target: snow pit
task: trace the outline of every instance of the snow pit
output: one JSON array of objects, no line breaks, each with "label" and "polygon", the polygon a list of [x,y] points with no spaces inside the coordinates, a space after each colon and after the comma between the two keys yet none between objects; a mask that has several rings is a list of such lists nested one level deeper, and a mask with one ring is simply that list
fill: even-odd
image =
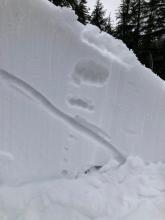
[{"label": "snow pit", "polygon": [[165,220],[165,153],[164,142],[165,118],[164,114],[165,110],[164,98],[165,94],[165,83],[151,72],[139,63],[135,55],[120,41],[100,31],[95,27],[91,25],[84,26],[78,22],[74,12],[69,9],[56,7],[46,0],[0,0],[0,140],[0,220],[132,220]]}]

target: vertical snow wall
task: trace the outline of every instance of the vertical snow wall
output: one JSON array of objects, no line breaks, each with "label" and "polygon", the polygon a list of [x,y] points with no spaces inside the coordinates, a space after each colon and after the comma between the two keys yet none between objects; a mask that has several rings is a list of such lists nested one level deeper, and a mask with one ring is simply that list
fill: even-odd
[{"label": "vertical snow wall", "polygon": [[0,120],[0,172],[1,182],[14,183],[64,176],[74,176],[91,166],[104,164],[110,157],[125,156],[133,154],[141,157],[146,161],[154,161],[165,160],[165,101],[165,86],[164,82],[139,63],[134,54],[120,41],[104,33],[100,34],[97,28],[90,25],[84,26],[77,22],[74,13],[68,9],[55,7],[45,0],[0,0]]}]

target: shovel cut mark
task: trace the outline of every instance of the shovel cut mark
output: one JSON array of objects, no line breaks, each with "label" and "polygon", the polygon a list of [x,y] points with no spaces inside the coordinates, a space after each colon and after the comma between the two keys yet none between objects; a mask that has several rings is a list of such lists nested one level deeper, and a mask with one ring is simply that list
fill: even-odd
[{"label": "shovel cut mark", "polygon": [[71,96],[69,97],[68,97],[67,101],[70,106],[73,107],[80,108],[81,110],[85,110],[91,112],[95,111],[94,110],[94,106],[91,100],[85,99],[87,98],[83,98],[76,96]]},{"label": "shovel cut mark", "polygon": [[72,75],[72,78],[76,85],[77,84],[84,84],[90,86],[102,87],[108,80],[109,76],[109,72],[107,68],[103,65],[91,59],[81,59],[75,66],[74,71]]}]

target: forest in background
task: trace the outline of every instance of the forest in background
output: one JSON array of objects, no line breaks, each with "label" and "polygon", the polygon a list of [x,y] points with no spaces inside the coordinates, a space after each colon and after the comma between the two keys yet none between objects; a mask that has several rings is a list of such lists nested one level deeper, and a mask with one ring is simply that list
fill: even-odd
[{"label": "forest in background", "polygon": [[[126,44],[129,49],[133,50],[140,62],[147,67],[151,69],[165,81],[165,0],[121,0],[121,4],[116,12],[116,19],[117,21],[115,25],[112,24],[110,14],[108,16],[101,0],[97,0],[93,10],[91,13],[87,4],[87,0],[48,0],[57,6],[65,7],[69,7],[73,9],[78,17],[78,21],[84,24],[90,23],[97,26],[100,30],[112,35],[116,38],[120,39]],[[108,9],[109,11],[112,9]]]}]

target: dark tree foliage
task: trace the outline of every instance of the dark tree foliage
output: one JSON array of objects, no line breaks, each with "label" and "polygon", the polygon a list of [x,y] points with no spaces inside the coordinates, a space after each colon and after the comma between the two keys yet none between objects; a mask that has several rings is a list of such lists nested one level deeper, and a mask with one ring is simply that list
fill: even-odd
[{"label": "dark tree foliage", "polygon": [[77,4],[77,0],[48,0],[51,2],[55,5],[57,6],[66,7],[70,7],[74,9],[75,9],[75,8]]},{"label": "dark tree foliage", "polygon": [[144,7],[143,2],[144,4],[144,0],[131,0],[130,3],[130,22],[132,37],[132,42],[133,44],[131,49],[134,49],[135,52],[138,52],[139,43],[140,39],[140,37],[142,26],[142,18]]},{"label": "dark tree foliage", "polygon": [[120,6],[118,14],[118,22],[116,30],[116,36],[124,41],[129,48],[133,50],[141,62],[165,79],[165,54],[162,49],[164,45],[165,25],[165,0],[151,0],[147,1],[143,0],[123,0]]},{"label": "dark tree foliage", "polygon": [[100,0],[97,0],[95,7],[94,5],[94,10],[93,10],[91,15],[91,19],[90,23],[96,26],[102,31],[104,31],[107,23],[107,18],[105,16],[106,11],[104,9],[103,5]]},{"label": "dark tree foliage", "polygon": [[165,1],[163,0],[149,0],[151,1],[144,2],[144,8],[142,17],[141,38],[141,44],[139,50],[139,58],[141,61],[143,63],[163,78],[165,79],[165,54],[161,49],[161,44],[163,47],[163,37],[165,34]]},{"label": "dark tree foliage", "polygon": [[109,34],[113,34],[112,22],[111,21],[111,17],[109,14],[109,18],[108,16],[106,23],[104,31],[105,29],[105,33],[106,32]]},{"label": "dark tree foliage", "polygon": [[76,13],[78,17],[78,21],[84,24],[87,24],[89,22],[90,18],[89,14],[89,10],[87,6],[87,1],[85,0],[80,0],[80,1],[77,5],[75,9],[75,13]]},{"label": "dark tree foliage", "polygon": [[121,2],[117,16],[118,23],[117,24],[116,33],[116,37],[120,38],[121,39],[130,47],[131,47],[131,40],[132,36],[130,20],[130,13],[131,15],[130,9],[131,7],[130,0],[122,0],[122,4]]}]

